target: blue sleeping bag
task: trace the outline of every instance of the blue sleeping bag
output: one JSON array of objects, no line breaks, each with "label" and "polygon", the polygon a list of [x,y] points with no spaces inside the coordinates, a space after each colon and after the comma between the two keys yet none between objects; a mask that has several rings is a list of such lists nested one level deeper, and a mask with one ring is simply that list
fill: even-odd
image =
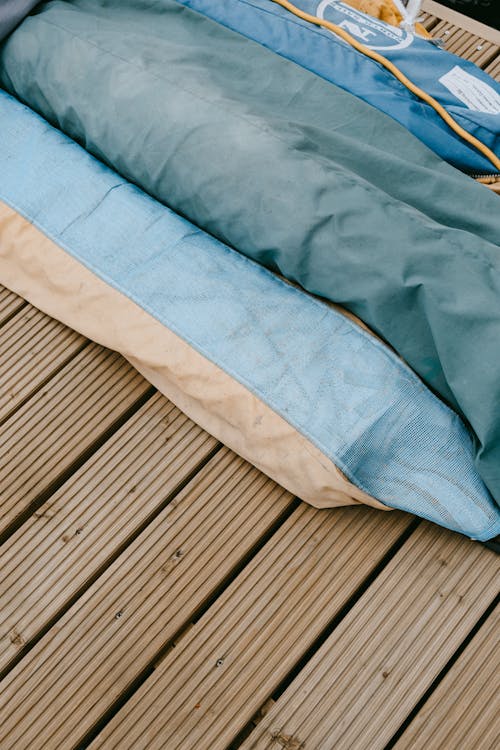
[{"label": "blue sleeping bag", "polygon": [[[227,3],[216,0],[180,0],[181,3],[258,42],[350,92],[394,118],[445,160],[463,171],[474,175],[495,173],[495,169],[488,159],[453,132],[432,107],[418,99],[388,71],[376,62],[366,57],[328,30],[303,21],[271,0],[233,0]],[[366,46],[378,52],[393,62],[412,81],[442,104],[460,126],[480,140],[496,154],[500,154],[500,86],[489,76],[476,66],[407,31],[388,25],[336,0],[294,0],[294,4],[302,10],[340,26]]]},{"label": "blue sleeping bag", "polygon": [[479,540],[489,540],[500,533],[500,511],[474,467],[472,439],[458,416],[437,399],[390,349],[335,309],[293,287],[175,214],[85,152],[81,147],[24,106],[0,91],[0,282],[17,291],[45,311],[106,346],[118,350],[175,403],[202,426],[290,490],[319,508],[356,503],[404,509]]}]

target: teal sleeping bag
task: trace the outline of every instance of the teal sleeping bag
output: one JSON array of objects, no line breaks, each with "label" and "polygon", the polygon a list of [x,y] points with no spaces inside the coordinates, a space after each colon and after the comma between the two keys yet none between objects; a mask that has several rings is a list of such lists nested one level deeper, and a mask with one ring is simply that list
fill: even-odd
[{"label": "teal sleeping bag", "polygon": [[28,108],[0,90],[0,279],[45,311],[99,343],[119,351],[163,393],[216,438],[257,466],[296,496],[324,509],[361,502],[383,508],[398,507],[484,542],[500,535],[500,508],[490,496],[474,467],[471,440],[459,417],[423,386],[419,378],[386,346],[341,312],[287,283],[268,270],[214,239],[122,178]]},{"label": "teal sleeping bag", "polygon": [[467,420],[474,436],[477,468],[496,501],[500,499],[500,207],[497,197],[445,163],[395,121],[353,96],[261,46],[171,0],[56,0],[44,4],[9,37],[0,52],[0,80],[5,88],[39,112],[133,182],[224,242],[313,292],[351,309],[395,348],[428,385]]},{"label": "teal sleeping bag", "polygon": [[[183,4],[258,42],[314,72],[364,100],[397,120],[445,160],[469,174],[490,174],[498,172],[491,162],[477,149],[455,133],[433,108],[410,92],[396,77],[377,62],[365,56],[327,29],[302,20],[272,0],[232,0],[228,3],[217,0],[180,0]],[[438,101],[464,130],[474,136],[496,154],[500,155],[500,86],[488,74],[472,63],[450,53],[409,30],[397,28],[365,14],[338,0],[294,0],[294,5],[305,12],[336,24],[365,46],[381,54],[392,62],[415,84]]]}]

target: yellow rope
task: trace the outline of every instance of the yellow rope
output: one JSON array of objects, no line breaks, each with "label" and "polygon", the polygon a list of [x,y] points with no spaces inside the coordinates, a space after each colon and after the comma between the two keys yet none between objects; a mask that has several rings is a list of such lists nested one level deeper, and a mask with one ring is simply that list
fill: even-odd
[{"label": "yellow rope", "polygon": [[500,172],[500,160],[491,149],[459,125],[438,101],[417,86],[409,79],[388,59],[367,47],[358,41],[342,28],[332,22],[304,12],[286,0],[272,0],[293,14],[306,21],[325,28],[333,32],[361,53],[379,63],[395,76],[398,80],[416,96],[431,106],[454,132],[473,146],[489,160],[498,172]]}]

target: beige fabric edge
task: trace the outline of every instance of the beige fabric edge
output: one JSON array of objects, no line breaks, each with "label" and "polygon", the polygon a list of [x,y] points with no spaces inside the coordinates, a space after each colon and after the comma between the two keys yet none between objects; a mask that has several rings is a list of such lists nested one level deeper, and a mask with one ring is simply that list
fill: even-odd
[{"label": "beige fabric edge", "polygon": [[391,510],[350,483],[335,464],[302,435],[249,391],[124,295],[103,281],[7,205],[0,201],[0,282],[44,312],[98,343],[119,352],[150,382],[196,423],[295,495],[319,509],[361,503],[385,510]]}]

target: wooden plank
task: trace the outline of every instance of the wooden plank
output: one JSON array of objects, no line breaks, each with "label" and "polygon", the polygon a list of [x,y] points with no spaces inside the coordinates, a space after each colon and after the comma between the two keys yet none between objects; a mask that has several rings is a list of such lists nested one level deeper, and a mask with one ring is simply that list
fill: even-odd
[{"label": "wooden plank", "polygon": [[433,30],[432,35],[437,38],[442,39],[447,50],[456,54],[455,50],[465,43],[467,43],[470,38],[469,33],[462,29],[446,22],[440,22]]},{"label": "wooden plank", "polygon": [[0,286],[0,326],[27,303],[20,297],[1,285]]},{"label": "wooden plank", "polygon": [[202,604],[210,598],[233,569],[241,563],[263,536],[270,532],[287,510],[296,505],[290,494],[224,447],[99,578],[67,613],[8,675],[2,684],[2,707],[0,711],[0,745],[3,749],[73,747],[157,654],[191,619]]},{"label": "wooden plank", "polygon": [[382,750],[496,596],[500,585],[500,559],[492,552],[451,532],[423,523],[412,536],[278,700],[241,748],[259,750],[284,747],[347,750],[354,748]]},{"label": "wooden plank", "polygon": [[432,30],[432,36],[436,39],[441,40],[446,47],[454,43],[455,38],[462,38],[465,33],[464,30],[457,27],[444,21],[440,20],[434,27]]},{"label": "wooden plank", "polygon": [[439,20],[437,23],[428,25],[433,37],[443,41],[446,49],[451,52],[483,68],[491,75],[492,63],[500,53],[500,33],[496,42],[486,36],[479,34],[474,34],[469,31],[446,20]]},{"label": "wooden plank", "polygon": [[483,750],[494,750],[500,746],[500,699],[499,686],[500,664],[500,607],[497,607],[421,709],[395,746],[395,750],[461,750],[465,748],[477,748]]},{"label": "wooden plank", "polygon": [[14,412],[18,406],[30,396],[58,370],[83,348],[86,340],[75,332],[28,304],[14,315],[0,330],[0,423]]},{"label": "wooden plank", "polygon": [[439,19],[434,15],[430,13],[426,12],[422,12],[418,18],[419,23],[429,32],[439,23]]},{"label": "wooden plank", "polygon": [[158,393],[151,399],[75,474],[13,535],[3,547],[0,555],[0,673],[25,645],[35,637],[110,559],[162,506],[219,444]]},{"label": "wooden plank", "polygon": [[483,68],[493,77],[492,70],[496,72],[494,64],[500,52],[500,32],[495,41],[481,33],[475,34],[446,20],[436,20],[436,23],[424,21],[423,25],[427,27],[434,38],[442,40],[447,50]]},{"label": "wooden plank", "polygon": [[495,43],[483,37],[474,34],[446,21],[439,21],[431,30],[432,36],[437,39],[441,39],[444,43],[446,50],[481,67],[489,65],[491,61],[500,51],[500,42]]},{"label": "wooden plank", "polygon": [[31,507],[77,460],[83,456],[100,437],[142,397],[149,391],[150,386],[120,355],[93,344],[82,351],[2,425],[0,465],[0,533],[6,533]]},{"label": "wooden plank", "polygon": [[500,54],[485,68],[486,72],[496,80],[500,83]]},{"label": "wooden plank", "polygon": [[401,514],[386,514],[366,508],[346,508],[322,512],[302,504],[243,572],[157,667],[155,672],[102,731],[91,746],[92,750],[98,748],[193,748],[211,750],[225,748],[300,659],[323,630],[339,613],[366,578],[408,526],[410,518]]},{"label": "wooden plank", "polygon": [[423,10],[470,33],[489,41],[500,46],[500,32],[488,26],[469,17],[432,0],[423,0]]},{"label": "wooden plank", "polygon": [[438,39],[442,39],[445,45],[446,50],[481,67],[487,66],[498,53],[500,49],[498,45],[485,39],[472,34],[447,22],[441,21],[432,29],[432,36]]},{"label": "wooden plank", "polygon": [[475,64],[479,67],[483,68],[486,66],[497,56],[500,49],[498,45],[493,44],[477,37],[472,37],[467,40],[460,48],[457,53],[463,58]]},{"label": "wooden plank", "polygon": [[[9,674],[2,695],[1,748],[74,748],[139,674],[145,678],[153,662],[158,668],[92,744],[92,748],[225,748],[343,607],[409,520],[396,514],[380,514],[366,509],[317,512],[302,505],[239,576],[234,583],[181,638],[179,633],[293,505],[292,498],[224,448],[173,502],[151,520],[176,483],[172,454],[164,450],[159,412],[152,416],[149,405],[165,403],[160,396],[153,397],[11,539],[1,560],[12,598],[0,635],[8,640],[3,663],[15,657],[26,640],[33,638],[78,594],[80,598]],[[461,563],[460,550],[443,554],[452,568],[458,562],[466,594],[462,594],[457,574],[440,575],[419,564],[418,552],[444,557],[424,543],[408,552],[402,575],[386,585],[386,598],[367,599],[372,586],[357,605],[363,601],[373,608],[370,618],[365,618],[364,649],[352,661],[358,682],[350,682],[343,671],[350,669],[339,650],[336,663],[343,669],[320,678],[327,682],[300,694],[312,716],[324,721],[331,709],[324,696],[332,689],[331,674],[338,678],[336,705],[346,690],[352,696],[346,710],[349,721],[355,714],[355,688],[361,696],[361,720],[380,722],[379,711],[406,717],[418,698],[407,699],[412,689],[399,662],[408,658],[415,642],[422,651],[425,637],[439,664],[418,662],[411,679],[418,684],[415,695],[425,693],[429,673],[439,671],[440,648],[451,653],[457,641],[436,609],[445,606],[438,600],[432,617],[436,617],[439,644],[434,649],[432,626],[427,623],[427,609],[433,609],[432,585],[446,587],[445,601],[464,596],[466,625],[458,622],[455,610],[449,615],[462,638],[486,606],[476,579],[466,577],[475,565],[486,579],[483,558],[467,557],[467,565]],[[164,435],[171,443],[169,451],[177,451],[177,440],[189,441],[189,422],[170,405]],[[397,665],[385,677],[381,693],[367,695],[374,679],[380,692],[377,658],[393,659],[393,651],[382,652],[378,627],[395,643]],[[267,741],[262,747],[296,750],[302,741],[282,732],[259,740],[258,729],[250,741]],[[371,726],[363,728],[360,744],[310,744],[315,749],[378,747],[372,741]],[[88,588],[88,581],[104,568],[116,550],[124,548],[141,528],[140,534],[103,574]],[[408,605],[408,575],[420,594]],[[177,643],[160,662],[158,651],[173,641]],[[484,741],[490,736],[476,727],[470,736]],[[473,54],[470,37],[463,37],[465,54]],[[359,629],[353,648],[364,638],[357,618],[353,624]],[[321,652],[318,652],[292,684],[290,691]],[[388,608],[393,630],[386,628],[383,617]],[[420,565],[420,577],[411,575],[411,567]],[[405,641],[404,622],[414,634]],[[342,623],[327,642],[342,634]],[[327,534],[323,527],[327,516],[332,524]],[[183,452],[179,449],[179,482]],[[367,528],[362,519],[374,517]],[[288,691],[277,701],[277,711]],[[315,526],[316,513],[323,519]]]}]

